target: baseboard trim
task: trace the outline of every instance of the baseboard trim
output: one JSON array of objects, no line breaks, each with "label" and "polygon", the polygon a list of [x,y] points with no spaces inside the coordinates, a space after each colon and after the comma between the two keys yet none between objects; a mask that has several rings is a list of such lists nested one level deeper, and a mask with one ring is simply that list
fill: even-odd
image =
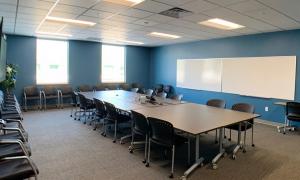
[{"label": "baseboard trim", "polygon": [[260,119],[255,119],[255,122],[258,123],[262,124],[276,127],[280,126],[280,127],[285,125],[282,123],[274,122],[266,120]]}]

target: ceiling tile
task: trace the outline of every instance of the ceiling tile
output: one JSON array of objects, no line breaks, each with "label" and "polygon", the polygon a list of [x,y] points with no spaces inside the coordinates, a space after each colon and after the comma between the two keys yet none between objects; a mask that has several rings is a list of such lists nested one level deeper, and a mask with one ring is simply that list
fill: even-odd
[{"label": "ceiling tile", "polygon": [[124,11],[119,14],[123,15],[139,18],[145,18],[154,14],[146,11],[145,11],[137,9],[130,8],[130,9]]},{"label": "ceiling tile", "polygon": [[207,20],[211,17],[208,16],[203,14],[194,14],[192,15],[183,17],[182,19],[185,20],[190,21],[196,23]]},{"label": "ceiling tile", "polygon": [[298,21],[300,21],[300,13],[299,9],[300,5],[300,1],[298,0],[258,0],[258,1],[271,7],[293,18],[297,20]]},{"label": "ceiling tile", "polygon": [[77,15],[81,14],[88,9],[74,6],[59,4],[53,9],[53,12],[61,12],[73,14]]},{"label": "ceiling tile", "polygon": [[99,20],[102,19],[106,18],[115,14],[107,12],[95,10],[89,10],[83,14],[85,15],[83,16],[88,16],[98,18]]},{"label": "ceiling tile", "polygon": [[154,21],[144,20],[146,19],[143,19],[139,20],[132,23],[144,26],[153,26],[158,24],[158,23]]},{"label": "ceiling tile", "polygon": [[91,6],[96,4],[99,0],[60,0],[59,4],[64,4],[68,5],[77,6],[85,8],[90,8]]},{"label": "ceiling tile", "polygon": [[48,12],[48,10],[41,9],[28,7],[24,7],[20,6],[19,8],[18,6],[18,13],[31,15],[46,16]]},{"label": "ceiling tile", "polygon": [[0,4],[3,3],[4,4],[17,5],[17,0],[0,0]]},{"label": "ceiling tile", "polygon": [[114,15],[110,17],[109,16],[108,20],[118,21],[128,23],[129,23],[139,20],[137,18],[126,16],[118,15]]},{"label": "ceiling tile", "polygon": [[117,4],[104,1],[100,1],[97,5],[93,7],[93,9],[103,11],[114,13],[120,13],[120,12],[125,10],[129,8],[127,6],[119,5]]},{"label": "ceiling tile", "polygon": [[0,4],[0,12],[6,12],[15,13],[16,11],[16,6],[15,5],[7,4]]},{"label": "ceiling tile", "polygon": [[153,14],[155,15],[150,16],[144,19],[146,20],[155,21],[155,22],[164,23],[174,20],[175,18],[170,17],[158,14]]},{"label": "ceiling tile", "polygon": [[207,0],[210,2],[223,6],[225,6],[234,4],[245,1],[250,1],[248,0]]},{"label": "ceiling tile", "polygon": [[173,7],[174,6],[172,6],[165,4],[157,2],[151,0],[147,0],[135,6],[134,7],[134,8],[147,11],[155,13],[159,13],[163,11],[167,10]]},{"label": "ceiling tile", "polygon": [[218,6],[208,2],[201,0],[195,0],[193,1],[192,1],[188,3],[181,6],[179,7],[190,11],[191,11],[195,13],[200,13],[205,10],[208,10],[218,7]]},{"label": "ceiling tile", "polygon": [[176,7],[187,3],[192,1],[194,0],[154,0],[158,2],[159,2],[173,6],[175,6]]},{"label": "ceiling tile", "polygon": [[51,12],[50,16],[63,18],[74,19],[79,15],[76,14],[63,12],[57,11],[52,11],[52,14]]},{"label": "ceiling tile", "polygon": [[45,1],[37,0],[19,0],[19,6],[30,7],[36,8],[49,10],[54,4],[54,2]]}]

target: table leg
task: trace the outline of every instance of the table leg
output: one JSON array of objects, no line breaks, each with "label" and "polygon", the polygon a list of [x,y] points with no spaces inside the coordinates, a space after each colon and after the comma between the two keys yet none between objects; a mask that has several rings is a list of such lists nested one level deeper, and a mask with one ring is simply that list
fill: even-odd
[{"label": "table leg", "polygon": [[221,157],[225,154],[225,151],[223,147],[223,142],[224,138],[223,136],[224,128],[220,128],[219,131],[220,136],[219,137],[219,152],[212,161],[212,167],[213,169],[217,169],[217,163]]},{"label": "table leg", "polygon": [[204,157],[203,159],[203,157],[199,157],[199,143],[200,135],[198,135],[200,134],[196,135],[195,151],[195,163],[187,170],[186,170],[184,174],[181,178],[183,180],[187,179],[188,176],[199,166],[203,166]]},{"label": "table leg", "polygon": [[242,122],[239,123],[238,134],[238,140],[237,145],[234,149],[233,152],[232,159],[236,159],[236,155],[238,151],[242,148],[241,139],[241,126]]}]

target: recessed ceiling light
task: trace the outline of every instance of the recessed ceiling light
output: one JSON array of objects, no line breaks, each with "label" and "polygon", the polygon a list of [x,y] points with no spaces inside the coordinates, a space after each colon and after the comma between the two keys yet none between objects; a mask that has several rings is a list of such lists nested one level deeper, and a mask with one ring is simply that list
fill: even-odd
[{"label": "recessed ceiling light", "polygon": [[144,1],[145,0],[103,0],[107,2],[123,5],[126,6],[131,6],[129,7],[134,6]]},{"label": "recessed ceiling light", "polygon": [[174,35],[165,33],[156,32],[152,32],[148,35],[152,36],[164,38],[173,39],[181,38],[181,36]]},{"label": "recessed ceiling light", "polygon": [[44,35],[51,36],[57,36],[68,37],[72,37],[72,35],[71,34],[59,33],[49,32],[45,32],[37,31],[36,34]]},{"label": "recessed ceiling light", "polygon": [[142,45],[145,43],[136,41],[122,40],[117,40],[120,42],[124,43],[135,44]]},{"label": "recessed ceiling light", "polygon": [[246,27],[232,22],[217,18],[213,18],[215,19],[210,19],[206,21],[199,22],[199,24],[207,26],[216,28],[226,30],[230,30],[242,28]]},{"label": "recessed ceiling light", "polygon": [[79,20],[71,19],[56,17],[48,16],[47,15],[46,20],[57,22],[59,22],[73,24],[88,26],[93,26],[97,23],[92,22]]}]

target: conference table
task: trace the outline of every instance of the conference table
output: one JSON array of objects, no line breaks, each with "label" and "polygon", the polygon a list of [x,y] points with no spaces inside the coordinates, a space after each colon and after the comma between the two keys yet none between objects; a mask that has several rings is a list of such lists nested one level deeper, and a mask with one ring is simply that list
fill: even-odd
[{"label": "conference table", "polygon": [[200,141],[199,143],[200,134],[211,131],[212,130],[219,129],[219,152],[212,161],[213,166],[216,166],[217,161],[222,157],[225,152],[223,145],[223,136],[220,135],[224,133],[224,127],[234,124],[239,123],[238,143],[235,149],[238,149],[242,146],[241,141],[241,126],[242,122],[248,120],[259,117],[259,115],[226,109],[222,109],[199,104],[178,101],[169,99],[165,99],[156,97],[158,104],[144,103],[140,103],[139,98],[142,95],[134,92],[119,90],[112,90],[110,91],[82,92],[78,92],[90,100],[94,98],[114,104],[117,108],[128,111],[133,110],[142,114],[148,117],[153,117],[167,121],[173,124],[174,128],[194,136],[196,140],[195,147],[195,163],[187,170],[186,170],[181,178],[185,179],[199,166],[203,164],[204,158],[199,156]]}]

